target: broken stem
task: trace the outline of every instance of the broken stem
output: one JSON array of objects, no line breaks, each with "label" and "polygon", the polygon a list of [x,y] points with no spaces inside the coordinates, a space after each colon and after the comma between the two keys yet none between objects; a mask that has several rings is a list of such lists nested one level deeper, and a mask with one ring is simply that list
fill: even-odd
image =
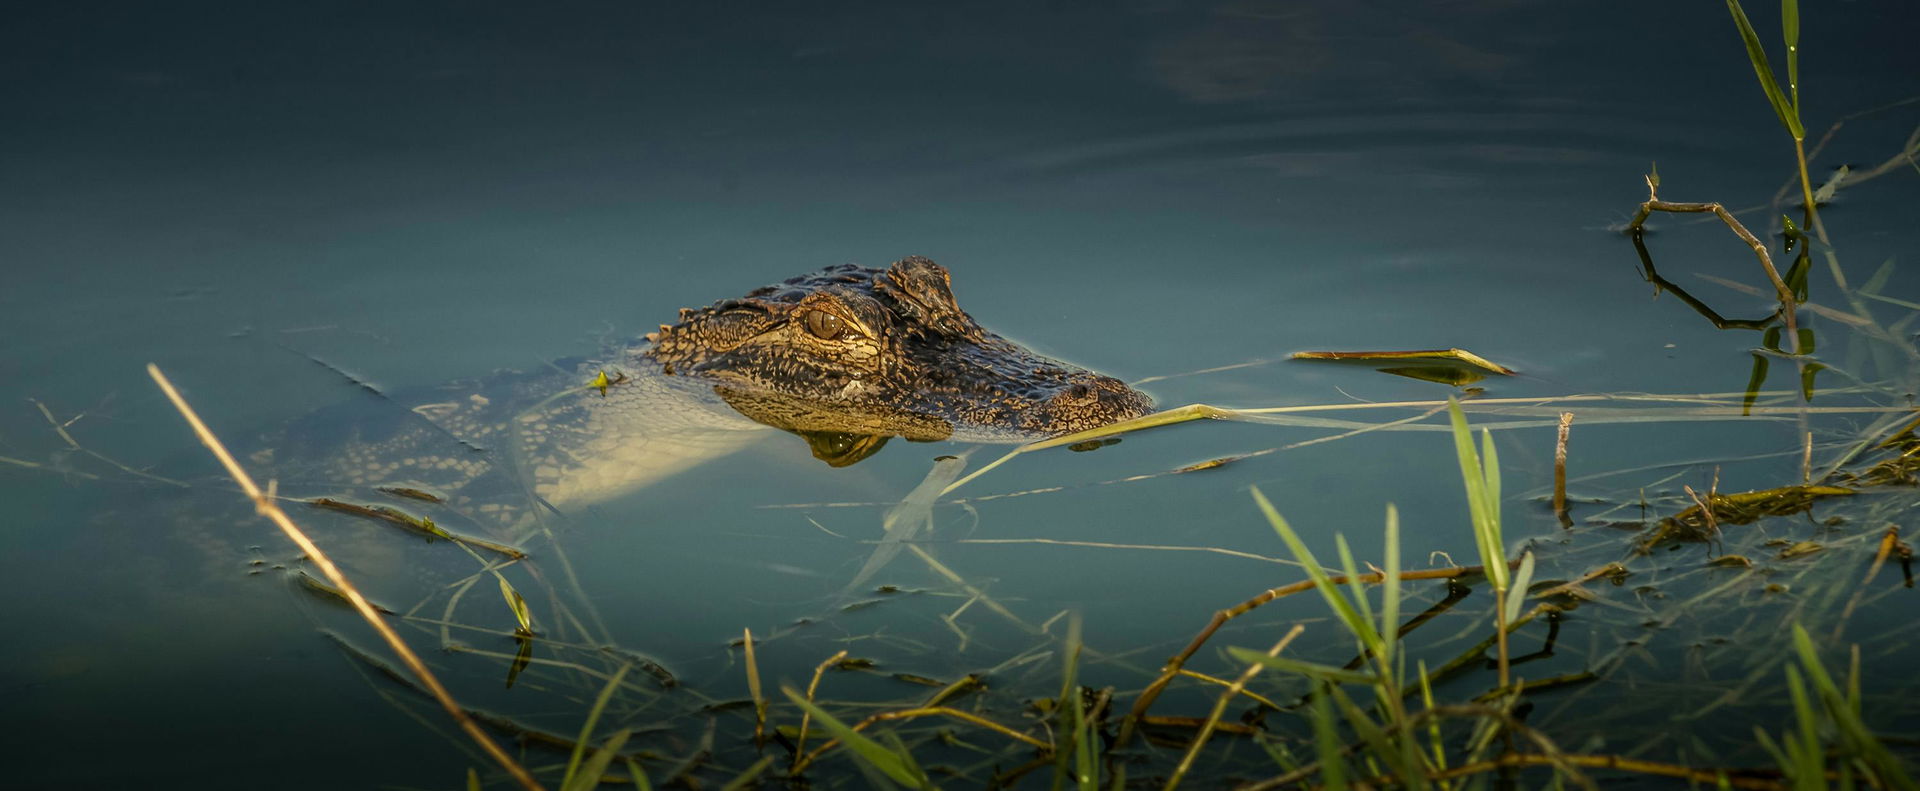
[{"label": "broken stem", "polygon": [[354,608],[382,637],[421,683],[465,732],[528,791],[545,791],[538,781],[486,734],[417,656],[333,562],[287,515],[275,502],[270,492],[263,491],[241,467],[223,444],[209,429],[156,365],[148,364],[148,373],[190,425],[200,440],[213,453],[256,506],[257,512],[276,524],[347,598]]}]

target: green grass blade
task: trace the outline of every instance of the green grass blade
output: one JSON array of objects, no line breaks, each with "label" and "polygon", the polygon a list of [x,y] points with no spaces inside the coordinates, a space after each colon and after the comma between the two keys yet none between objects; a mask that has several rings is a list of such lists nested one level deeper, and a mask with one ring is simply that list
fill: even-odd
[{"label": "green grass blade", "polygon": [[497,576],[500,589],[503,598],[516,618],[519,632],[525,634],[532,634],[530,613],[528,606],[520,593],[502,576]]},{"label": "green grass blade", "polygon": [[1403,788],[1416,789],[1425,787],[1426,774],[1411,759],[1411,754],[1401,749],[1389,739],[1387,731],[1381,724],[1376,722],[1347,695],[1345,691],[1334,686],[1329,692],[1352,728],[1362,741],[1372,749],[1368,757],[1369,768],[1377,769],[1376,762],[1387,764],[1395,778],[1401,780]]},{"label": "green grass blade", "polygon": [[885,747],[891,752],[899,757],[913,776],[920,778],[920,788],[931,788],[931,782],[925,772],[913,757],[910,750],[898,734],[893,731],[886,731],[881,735],[885,740]]},{"label": "green grass blade", "polygon": [[742,791],[754,786],[757,779],[776,758],[772,755],[766,755],[728,782],[720,791]]},{"label": "green grass blade", "polygon": [[1078,788],[1082,791],[1099,791],[1100,738],[1095,730],[1095,725],[1082,715],[1080,728],[1075,737],[1075,769]]},{"label": "green grass blade", "polygon": [[[1904,789],[1919,787],[1901,764],[1864,722],[1849,703],[1847,694],[1841,690],[1824,668],[1806,630],[1796,622],[1793,633],[1793,642],[1811,685],[1822,702],[1846,750],[1861,759],[1878,777],[1882,787]],[[1787,667],[1790,681],[1798,677],[1791,665]],[[1796,711],[1801,704],[1796,698]]]},{"label": "green grass blade", "polygon": [[1257,487],[1251,487],[1251,493],[1262,512],[1304,568],[1331,609],[1368,650],[1378,651],[1381,642],[1371,623],[1361,618],[1353,606],[1333,583],[1301,539]]},{"label": "green grass blade", "polygon": [[[1824,777],[1824,772],[1817,757],[1822,754],[1818,732],[1820,719],[1808,696],[1800,673],[1790,664],[1785,667],[1788,689],[1799,731],[1797,740],[1790,735],[1786,740],[1789,751],[1793,753],[1796,743],[1799,748],[1797,756],[1796,779],[1807,777]],[[1805,762],[1811,757],[1816,762],[1810,766]]]},{"label": "green grass blade", "polygon": [[1750,60],[1763,89],[1779,120],[1797,139],[1804,138],[1804,131],[1800,126],[1797,113],[1779,87],[1761,43],[1738,0],[1727,0],[1728,7],[1746,47]]},{"label": "green grass blade", "polygon": [[1496,590],[1506,590],[1507,574],[1496,515],[1489,507],[1489,499],[1484,469],[1473,446],[1470,430],[1457,400],[1449,396],[1449,411],[1455,447],[1462,473],[1473,523],[1476,545],[1487,575]]},{"label": "green grass blade", "polygon": [[1389,502],[1386,509],[1384,544],[1384,577],[1382,585],[1383,600],[1380,633],[1382,637],[1382,649],[1378,654],[1383,674],[1387,673],[1393,665],[1397,640],[1401,600],[1400,580],[1401,570],[1399,519],[1396,507]]},{"label": "green grass blade", "polygon": [[[1795,110],[1796,117],[1799,105],[1798,88],[1797,47],[1800,29],[1797,0],[1782,0],[1782,23],[1783,35],[1787,50],[1787,63],[1788,85],[1791,105]],[[1805,136],[1797,134],[1800,138]]]},{"label": "green grass blade", "polygon": [[1505,622],[1511,624],[1517,622],[1524,606],[1535,569],[1535,557],[1531,551],[1523,552],[1519,568],[1514,578],[1512,587],[1507,593],[1504,605],[1505,611]]},{"label": "green grass blade", "polygon": [[806,711],[836,739],[851,750],[858,759],[896,781],[911,787],[920,788],[932,787],[930,783],[911,759],[888,748],[856,731],[808,700],[794,688],[783,686],[782,690],[789,699]]},{"label": "green grass blade", "polygon": [[[1428,720],[1428,730],[1429,742],[1435,767],[1444,770],[1448,766],[1439,717],[1433,717]],[[1431,711],[1435,706],[1435,700],[1432,689],[1431,680],[1424,660],[1419,660],[1416,666],[1419,677],[1419,683],[1424,709]]]},{"label": "green grass blade", "polygon": [[1343,756],[1344,740],[1338,731],[1327,695],[1314,695],[1309,714],[1313,725],[1315,747],[1319,763],[1322,783],[1321,788],[1325,791],[1348,791],[1347,767]]},{"label": "green grass blade", "polygon": [[1077,678],[1078,662],[1082,649],[1082,622],[1078,613],[1069,616],[1066,638],[1063,647],[1064,658],[1062,683],[1055,712],[1057,720],[1055,733],[1063,734],[1070,741],[1055,750],[1052,789],[1063,788],[1069,776],[1073,778],[1075,787],[1084,787],[1085,780],[1079,776],[1077,763],[1080,746],[1079,740],[1084,730],[1083,702]]},{"label": "green grass blade", "polygon": [[1496,540],[1496,544],[1503,547],[1498,541],[1500,537],[1502,492],[1499,460],[1491,431],[1483,428],[1481,453],[1482,473],[1485,480],[1488,513],[1491,523],[1496,529],[1493,535]]},{"label": "green grass blade", "polygon": [[582,764],[577,772],[571,774],[562,787],[562,791],[590,791],[598,786],[610,762],[617,756],[631,735],[631,730],[623,729],[610,736],[600,749]]},{"label": "green grass blade", "polygon": [[633,782],[637,791],[652,791],[652,787],[643,769],[636,760],[629,758],[625,762],[628,769],[630,778]]},{"label": "green grass blade", "polygon": [[[1361,574],[1348,543],[1343,535],[1336,533],[1334,537],[1338,554],[1352,595],[1351,601],[1355,604],[1360,617],[1371,626],[1374,620],[1366,585],[1360,578]],[[1377,651],[1379,647],[1370,643],[1369,647]]]},{"label": "green grass blade", "polygon": [[631,669],[631,665],[623,665],[613,675],[599,693],[584,722],[575,743],[562,784],[563,788],[573,781],[581,765],[584,753],[599,718],[627,672]]},{"label": "green grass blade", "polygon": [[1226,652],[1236,660],[1246,664],[1258,664],[1274,669],[1307,676],[1319,680],[1349,684],[1372,685],[1381,683],[1381,678],[1374,674],[1316,663],[1276,656],[1269,656],[1261,651],[1240,647],[1229,647]]},{"label": "green grass blade", "polygon": [[1756,741],[1772,756],[1783,772],[1790,771],[1794,765],[1787,754],[1761,726],[1754,726],[1753,731]]}]

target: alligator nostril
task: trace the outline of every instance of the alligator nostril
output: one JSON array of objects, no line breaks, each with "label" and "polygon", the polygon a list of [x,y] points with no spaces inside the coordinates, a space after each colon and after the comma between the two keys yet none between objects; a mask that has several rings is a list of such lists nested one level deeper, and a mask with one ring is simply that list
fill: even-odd
[{"label": "alligator nostril", "polygon": [[1092,388],[1083,383],[1076,383],[1067,390],[1068,397],[1074,400],[1080,400],[1089,397],[1092,393]]}]

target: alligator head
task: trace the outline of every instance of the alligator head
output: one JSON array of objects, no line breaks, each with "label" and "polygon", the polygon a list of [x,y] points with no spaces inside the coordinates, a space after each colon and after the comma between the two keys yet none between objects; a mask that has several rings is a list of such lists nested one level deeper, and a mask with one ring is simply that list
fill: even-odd
[{"label": "alligator head", "polygon": [[754,419],[808,436],[818,456],[827,447],[853,446],[859,458],[877,449],[877,444],[848,441],[848,435],[933,440],[955,435],[974,440],[1016,440],[1075,432],[1146,414],[1152,407],[1150,398],[1115,379],[1041,356],[984,328],[956,305],[946,269],[923,257],[910,257],[882,270],[841,264],[696,310],[682,310],[679,322],[647,336],[652,345],[644,352],[669,374],[708,377],[728,403]]}]

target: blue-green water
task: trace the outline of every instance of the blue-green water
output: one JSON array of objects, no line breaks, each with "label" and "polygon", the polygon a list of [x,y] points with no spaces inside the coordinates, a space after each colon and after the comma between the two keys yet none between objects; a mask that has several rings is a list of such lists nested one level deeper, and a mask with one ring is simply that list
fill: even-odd
[{"label": "blue-green water", "polygon": [[[0,643],[0,717],[33,739],[6,739],[8,774],[31,786],[456,787],[480,760],[389,704],[314,627],[317,620],[370,647],[363,627],[300,594],[174,530],[182,498],[67,447],[28,398],[42,402],[90,450],[169,476],[212,472],[141,368],[159,362],[224,433],[242,434],[365,395],[308,354],[393,391],[590,352],[700,305],[829,264],[930,256],[952,270],[959,303],[985,325],[1054,356],[1142,384],[1161,405],[1255,406],[1442,399],[1453,389],[1352,368],[1283,363],[1172,377],[1312,349],[1468,348],[1523,372],[1480,384],[1492,398],[1603,392],[1728,393],[1746,387],[1758,334],[1719,331],[1645,282],[1620,227],[1646,195],[1642,175],[1656,162],[1666,199],[1724,201],[1758,232],[1794,160],[1720,4],[1387,4],[1240,1],[1215,4],[840,6],[220,5],[89,4],[12,13],[0,34],[7,144],[0,148],[0,456],[27,464],[0,465],[0,557],[12,637]],[[895,443],[867,462],[835,471],[790,440],[765,442],[583,515],[564,542],[611,640],[659,658],[715,699],[744,695],[739,657],[724,646],[745,627],[766,635],[819,610],[871,553],[881,514],[957,446]],[[1246,492],[1258,485],[1327,558],[1336,531],[1377,559],[1382,509],[1399,505],[1410,566],[1472,558],[1463,498],[1445,434],[1380,432],[1263,456],[1204,473],[1095,485],[1338,433],[1335,429],[1204,423],[1146,433],[1095,453],[1055,451],[1014,459],[956,496],[1058,490],[938,508],[935,539],[1031,539],[1224,549],[1285,556]],[[1072,610],[1110,661],[1086,672],[1131,691],[1217,609],[1300,577],[1294,568],[1219,553],[1018,543],[942,545],[940,559],[1035,625]],[[996,667],[1038,644],[976,605],[941,578],[907,558],[876,579],[923,593],[820,623],[760,652],[768,683],[797,682],[840,647],[940,679]],[[1719,481],[1726,492],[1798,482],[1802,425],[1791,420],[1575,426],[1576,493],[1622,503]],[[1805,8],[1801,87],[1812,144],[1831,122],[1920,93],[1909,4],[1865,2]],[[1823,216],[1852,286],[1895,261],[1872,306],[1884,327],[1911,315],[1920,173],[1901,167],[1844,191]],[[1770,302],[1699,277],[1766,286],[1749,252],[1718,225],[1658,216],[1648,241],[1664,274],[1733,316],[1764,317]],[[1512,543],[1561,530],[1536,499],[1551,485],[1551,428],[1501,433]],[[448,660],[464,698],[571,733],[593,690],[499,686],[503,666]],[[1910,103],[1849,121],[1813,162],[1817,184],[1841,164],[1869,170],[1898,153],[1920,119]],[[1653,648],[1607,695],[1657,701],[1683,682],[1738,677],[1688,653],[1718,619]],[[1829,363],[1894,390],[1813,405],[1911,404],[1912,361],[1877,367],[1846,323],[1807,311]],[[1896,630],[1913,594],[1878,589],[1845,638]],[[1594,626],[1540,674],[1577,670],[1627,638]],[[1812,417],[1829,460],[1873,414]],[[1562,576],[1626,554],[1625,535],[1587,537]],[[1325,613],[1302,599],[1230,643],[1267,645],[1284,623]],[[1311,621],[1309,656],[1338,663],[1351,648],[1329,623]],[[1903,676],[1916,650],[1887,647],[1864,660],[1867,676]],[[1822,259],[1813,276],[1812,301],[1850,310]],[[263,522],[250,542],[276,561],[294,554]],[[1736,717],[1695,731],[1744,738],[1754,723]],[[1898,706],[1878,725],[1911,736],[1920,723]],[[1751,9],[1766,42],[1778,37],[1771,7]],[[737,711],[722,726],[722,751],[741,747]],[[1791,388],[1790,364],[1775,360],[1768,388]],[[1199,695],[1162,704],[1182,715],[1205,711]],[[499,617],[490,597],[464,620]],[[1725,608],[1776,606],[1757,593]]]}]

